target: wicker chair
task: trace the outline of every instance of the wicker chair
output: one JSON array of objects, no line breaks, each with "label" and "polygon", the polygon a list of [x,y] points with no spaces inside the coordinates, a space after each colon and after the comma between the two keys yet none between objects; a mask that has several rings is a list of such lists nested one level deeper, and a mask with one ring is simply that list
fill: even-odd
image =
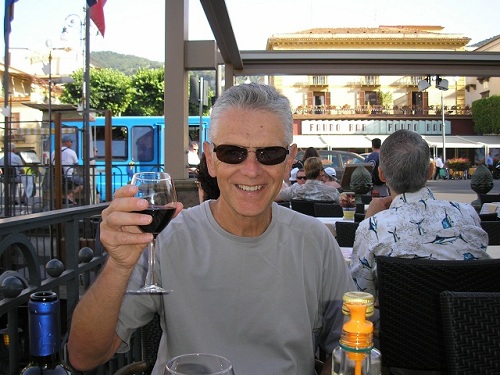
[{"label": "wicker chair", "polygon": [[313,216],[320,217],[343,217],[343,211],[342,207],[338,204],[334,203],[317,203],[317,201],[314,205],[314,209],[315,215]]},{"label": "wicker chair", "polygon": [[311,216],[314,216],[314,206],[315,202],[314,201],[302,200],[294,199],[290,201],[290,206],[292,210]]},{"label": "wicker chair", "polygon": [[449,375],[463,375],[500,374],[500,293],[474,292],[456,292],[444,291],[440,295],[447,363]]},{"label": "wicker chair", "polygon": [[479,214],[480,220],[483,221],[497,221],[498,219],[498,214],[495,212],[491,213]]},{"label": "wicker chair", "polygon": [[279,205],[285,207],[290,208],[290,201],[281,201],[276,203]]},{"label": "wicker chair", "polygon": [[308,200],[296,199],[292,199],[290,202],[290,207],[294,210],[310,216],[315,216],[315,205],[319,203],[328,204],[332,205],[336,203],[333,201],[320,201]]},{"label": "wicker chair", "polygon": [[479,197],[481,206],[485,203],[487,203],[500,202],[500,194],[480,194]]},{"label": "wicker chair", "polygon": [[380,342],[383,368],[397,368],[424,371],[439,371],[445,373],[447,369],[445,357],[444,338],[440,304],[440,293],[444,291],[493,292],[500,292],[500,259],[488,259],[475,261],[451,260],[411,259],[392,257],[377,257],[378,291],[380,314]]},{"label": "wicker chair", "polygon": [[158,348],[159,347],[162,331],[160,324],[160,318],[158,314],[155,314],[153,320],[146,325],[140,328],[139,333],[140,331],[141,351],[142,361],[132,363],[121,368],[113,374],[116,375],[150,374],[156,361]]},{"label": "wicker chair", "polygon": [[356,231],[359,225],[359,222],[338,221],[335,223],[336,237],[339,247],[353,247],[355,236]]},{"label": "wicker chair", "polygon": [[363,213],[355,213],[354,217],[354,221],[359,223],[360,222],[364,220],[365,218],[365,214]]},{"label": "wicker chair", "polygon": [[481,221],[481,227],[487,232],[488,236],[488,245],[491,246],[496,245],[500,245],[500,221]]}]

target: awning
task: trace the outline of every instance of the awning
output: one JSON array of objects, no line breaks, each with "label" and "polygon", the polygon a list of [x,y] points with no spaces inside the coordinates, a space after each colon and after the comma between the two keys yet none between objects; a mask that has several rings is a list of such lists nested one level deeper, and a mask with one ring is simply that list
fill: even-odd
[{"label": "awning", "polygon": [[297,147],[300,148],[314,147],[319,149],[326,148],[327,146],[323,141],[319,135],[294,135],[293,138],[293,143],[297,144]]},{"label": "awning", "polygon": [[[469,137],[455,136],[445,136],[445,147],[448,148],[471,149],[475,149],[484,147],[484,144],[470,140]],[[443,141],[442,136],[423,136],[429,145],[429,147],[435,147],[439,148],[443,146]]]},{"label": "awning", "polygon": [[[320,149],[328,148],[331,149],[341,149],[360,148],[371,149],[371,140],[375,138],[380,138],[382,142],[390,135],[384,135],[372,134],[370,135],[295,135],[293,139],[299,148],[314,147]],[[500,148],[500,136],[456,136],[446,135],[445,140],[445,145],[447,148],[470,149],[484,148],[486,146],[489,148]],[[442,148],[442,136],[435,135],[431,136],[422,135],[432,149],[434,147]]]},{"label": "awning", "polygon": [[488,146],[488,148],[500,148],[500,136],[490,135],[486,135],[488,136],[462,136],[462,138],[465,138],[471,141],[481,143]]},{"label": "awning", "polygon": [[371,138],[375,138],[377,136],[359,135],[294,135],[294,143],[296,143],[299,148],[315,147],[316,148],[323,149],[327,148],[332,149],[368,148],[371,148]]},{"label": "awning", "polygon": [[371,148],[371,139],[366,135],[323,135],[320,136],[326,145],[332,149],[361,148]]},{"label": "awning", "polygon": [[[49,129],[47,128],[21,128],[17,129],[12,129],[13,134],[20,135],[45,135],[49,134]],[[62,127],[61,129],[61,133],[66,134],[71,134],[76,132],[76,128],[72,127]],[[55,130],[56,129],[52,128],[52,134],[55,134]]]}]

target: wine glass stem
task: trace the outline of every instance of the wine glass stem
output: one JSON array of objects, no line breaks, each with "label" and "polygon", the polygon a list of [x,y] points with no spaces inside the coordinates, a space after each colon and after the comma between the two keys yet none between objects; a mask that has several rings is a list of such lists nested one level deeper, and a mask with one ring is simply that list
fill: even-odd
[{"label": "wine glass stem", "polygon": [[145,286],[147,287],[152,285],[156,285],[155,276],[155,247],[156,237],[155,235],[153,239],[148,245],[148,265],[146,277],[145,282]]}]

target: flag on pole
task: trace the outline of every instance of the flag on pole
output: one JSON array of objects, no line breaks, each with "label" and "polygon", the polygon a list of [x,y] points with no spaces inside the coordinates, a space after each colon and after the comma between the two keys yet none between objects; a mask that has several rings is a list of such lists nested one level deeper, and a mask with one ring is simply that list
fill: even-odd
[{"label": "flag on pole", "polygon": [[87,0],[87,4],[90,9],[90,17],[96,26],[103,37],[105,33],[105,21],[103,8],[106,3],[106,0]]},{"label": "flag on pole", "polygon": [[13,4],[18,0],[5,0],[5,4],[4,23],[4,39],[7,43],[11,29],[11,23],[13,19],[13,12],[14,6]]}]

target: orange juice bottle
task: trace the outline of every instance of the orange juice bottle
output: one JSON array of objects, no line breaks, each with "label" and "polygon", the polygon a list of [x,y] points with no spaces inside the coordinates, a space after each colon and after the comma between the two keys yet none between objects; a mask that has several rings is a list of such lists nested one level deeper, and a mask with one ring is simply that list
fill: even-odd
[{"label": "orange juice bottle", "polygon": [[381,375],[381,353],[373,345],[373,323],[367,319],[367,307],[368,309],[368,315],[373,314],[373,297],[371,294],[359,292],[347,292],[344,298],[343,313],[350,318],[344,323],[341,338],[338,347],[332,352],[332,375]]}]

